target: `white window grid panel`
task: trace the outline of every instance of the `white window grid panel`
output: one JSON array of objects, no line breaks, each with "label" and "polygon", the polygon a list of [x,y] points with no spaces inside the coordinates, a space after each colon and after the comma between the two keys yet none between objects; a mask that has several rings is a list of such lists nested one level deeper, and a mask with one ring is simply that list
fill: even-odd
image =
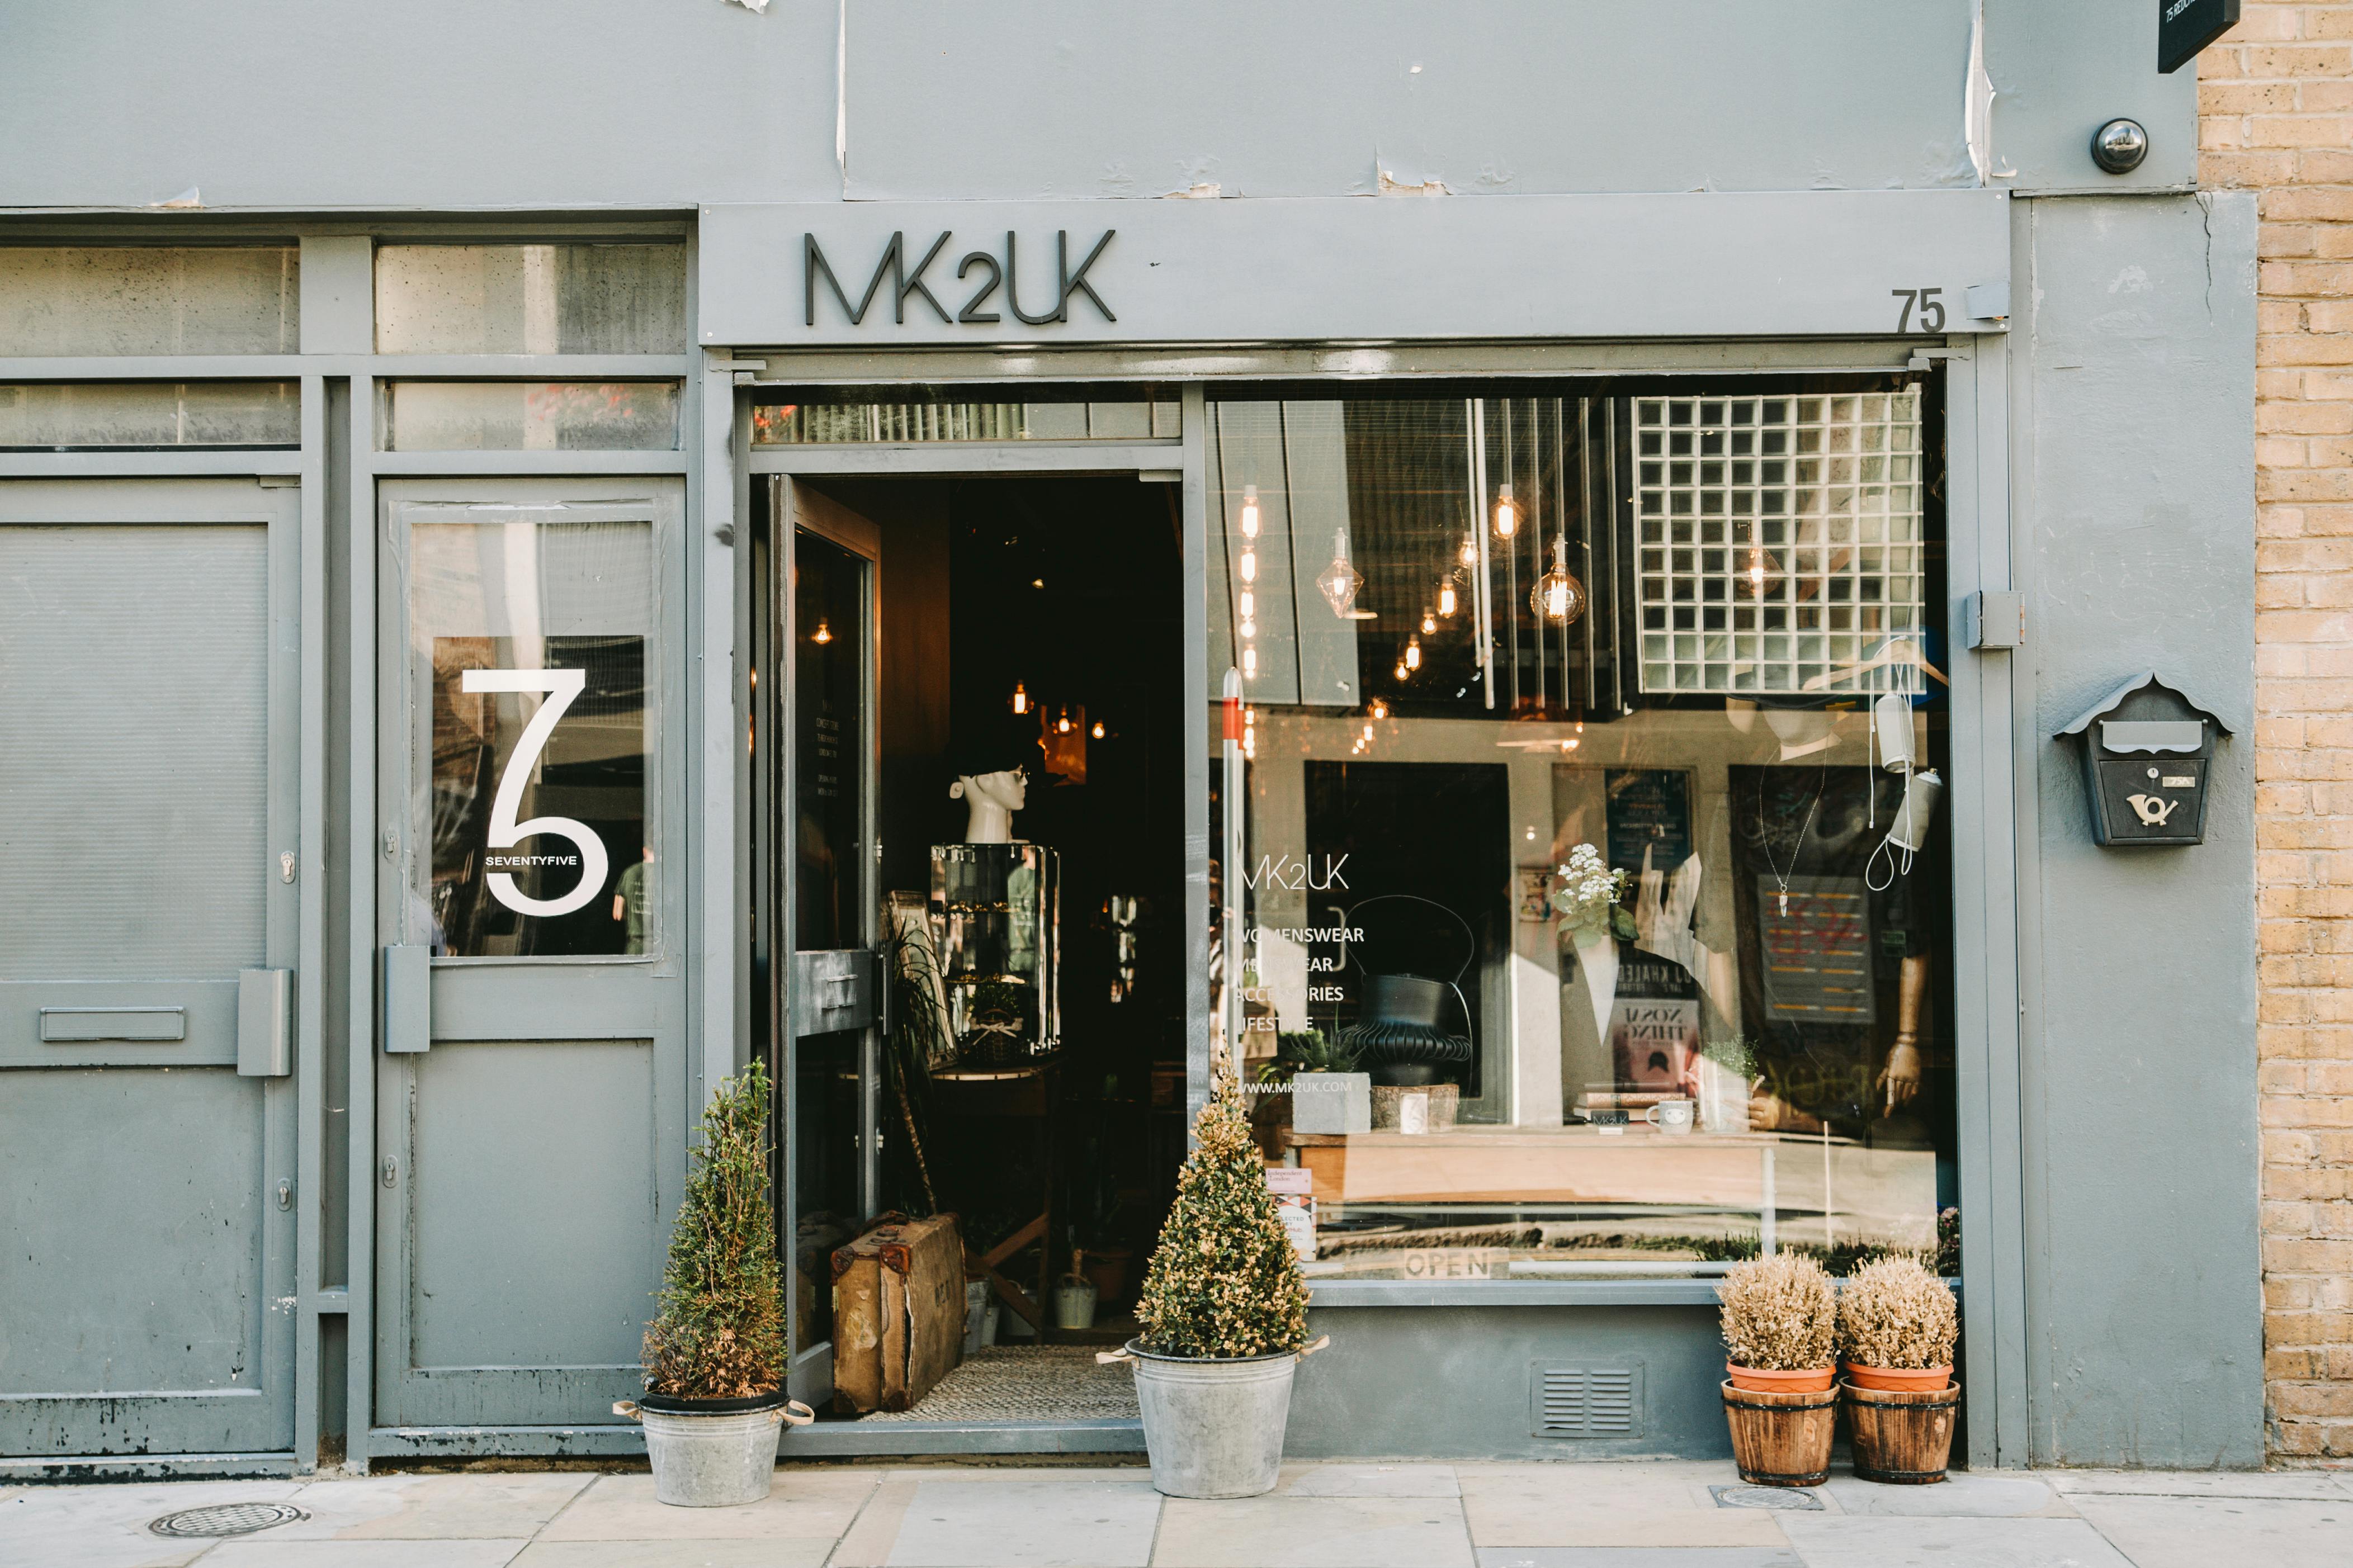
[{"label": "white window grid panel", "polygon": [[[1647,694],[1737,694],[1898,692],[1918,694],[1923,678],[1917,665],[1900,659],[1858,676],[1852,668],[1875,658],[1893,639],[1920,638],[1926,625],[1921,410],[1916,388],[1894,392],[1776,395],[1638,397],[1633,400],[1635,579],[1639,683]],[[1748,592],[1758,550],[1765,568],[1760,592]]]}]

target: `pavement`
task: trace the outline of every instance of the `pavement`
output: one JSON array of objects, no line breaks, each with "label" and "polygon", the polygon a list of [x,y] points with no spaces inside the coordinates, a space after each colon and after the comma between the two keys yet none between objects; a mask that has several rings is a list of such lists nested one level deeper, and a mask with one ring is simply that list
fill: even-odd
[{"label": "pavement", "polygon": [[[1612,1463],[1291,1463],[1265,1498],[1209,1502],[1160,1498],[1143,1468],[961,1464],[795,1465],[780,1468],[771,1498],[753,1507],[693,1510],[658,1504],[645,1472],[581,1470],[336,1475],[297,1480],[0,1486],[0,1565],[10,1568],[2342,1568],[2353,1563],[2353,1470],[2195,1473],[2064,1471],[1957,1474],[1937,1487],[1885,1488],[1836,1473],[1822,1488],[1757,1497],[1725,1462],[1642,1461]],[[289,1504],[300,1517],[235,1538],[174,1540],[151,1532],[150,1523],[176,1510],[229,1504]]]}]

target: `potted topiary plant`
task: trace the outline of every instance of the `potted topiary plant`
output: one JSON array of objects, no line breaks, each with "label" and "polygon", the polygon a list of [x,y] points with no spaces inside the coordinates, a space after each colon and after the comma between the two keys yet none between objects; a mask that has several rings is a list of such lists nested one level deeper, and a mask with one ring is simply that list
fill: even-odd
[{"label": "potted topiary plant", "polygon": [[1123,1349],[1097,1359],[1133,1363],[1155,1488],[1166,1495],[1191,1498],[1232,1498],[1265,1494],[1277,1481],[1295,1364],[1324,1342],[1305,1343],[1307,1290],[1294,1250],[1279,1217],[1233,1078],[1223,1073],[1195,1126],[1196,1145],[1180,1172],[1176,1196],[1148,1267],[1136,1313],[1144,1331]]},{"label": "potted topiary plant", "polygon": [[1866,1264],[1845,1281],[1839,1300],[1840,1340],[1847,1364],[1844,1392],[1852,1439],[1855,1472],[1862,1479],[1902,1484],[1929,1484],[1945,1479],[1959,1391],[1950,1376],[1957,1333],[1957,1311],[1949,1288],[1915,1259],[1897,1256]]},{"label": "potted topiary plant", "polygon": [[1723,1393],[1736,1459],[1742,1479],[1760,1485],[1812,1486],[1826,1480],[1837,1398],[1834,1389],[1837,1308],[1832,1284],[1819,1264],[1805,1255],[1785,1252],[1734,1265],[1719,1286],[1722,1331],[1729,1356]]},{"label": "potted topiary plant", "polygon": [[644,1334],[645,1394],[613,1408],[643,1425],[659,1501],[697,1507],[741,1505],[761,1500],[771,1489],[782,1424],[806,1425],[815,1415],[785,1393],[785,1321],[765,1144],[770,1088],[762,1065],[754,1062],[714,1094],[703,1113],[702,1144],[676,1220],[657,1315]]}]

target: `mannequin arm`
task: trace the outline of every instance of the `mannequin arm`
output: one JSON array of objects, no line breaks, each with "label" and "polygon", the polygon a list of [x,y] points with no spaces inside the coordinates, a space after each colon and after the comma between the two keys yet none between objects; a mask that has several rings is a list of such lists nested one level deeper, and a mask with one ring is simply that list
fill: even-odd
[{"label": "mannequin arm", "polygon": [[1884,1114],[1910,1102],[1920,1092],[1924,1068],[1916,1041],[1928,984],[1930,959],[1926,954],[1904,957],[1900,971],[1897,1032],[1877,1081],[1884,1095]]}]

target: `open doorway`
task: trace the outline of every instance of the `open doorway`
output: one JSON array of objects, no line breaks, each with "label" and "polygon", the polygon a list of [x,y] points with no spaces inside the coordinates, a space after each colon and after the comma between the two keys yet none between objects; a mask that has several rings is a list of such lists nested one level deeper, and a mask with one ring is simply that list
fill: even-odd
[{"label": "open doorway", "polygon": [[[755,731],[757,888],[765,1047],[779,1083],[780,1194],[797,1394],[861,1425],[1132,1420],[1134,1396],[1124,1368],[1097,1368],[1093,1350],[1131,1338],[1144,1262],[1167,1209],[1184,1147],[1184,643],[1177,487],[1118,477],[778,480],[755,498],[754,539],[764,590],[756,637],[770,745]],[[860,1239],[897,1215],[932,1258],[920,1298],[907,1348],[871,1345],[873,1305],[855,1292]],[[859,1362],[881,1353],[902,1359],[884,1395]]]}]

